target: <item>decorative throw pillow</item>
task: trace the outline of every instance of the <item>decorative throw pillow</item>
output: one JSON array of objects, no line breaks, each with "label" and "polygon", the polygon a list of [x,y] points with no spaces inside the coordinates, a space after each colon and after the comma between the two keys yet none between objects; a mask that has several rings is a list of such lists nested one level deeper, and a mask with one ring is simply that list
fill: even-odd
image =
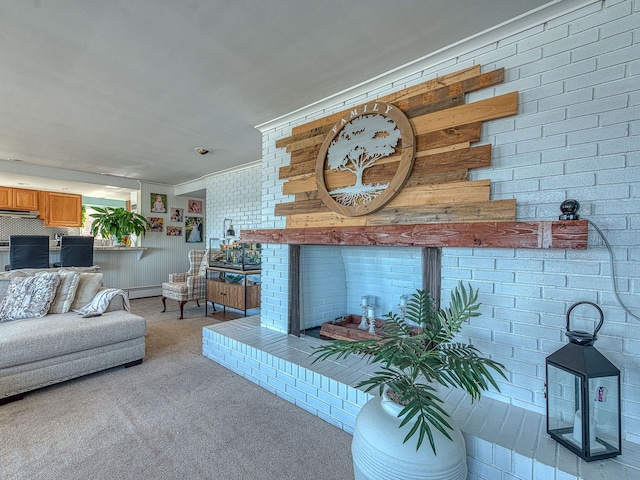
[{"label": "decorative throw pillow", "polygon": [[48,312],[53,314],[60,313],[65,313],[69,311],[74,300],[80,279],[80,273],[72,271],[59,270],[58,274],[60,277],[60,283],[58,287],[53,301]]},{"label": "decorative throw pillow", "polygon": [[42,317],[46,315],[54,298],[60,279],[57,273],[45,273],[45,274],[28,277],[19,277],[12,279],[11,283],[4,298],[0,303],[0,322],[25,318],[35,318]]},{"label": "decorative throw pillow", "polygon": [[0,278],[0,301],[4,298],[9,287],[11,280],[12,279],[6,279]]},{"label": "decorative throw pillow", "polygon": [[71,310],[76,310],[81,308],[90,303],[101,286],[103,281],[103,273],[80,273],[79,281],[74,300],[71,306]]}]

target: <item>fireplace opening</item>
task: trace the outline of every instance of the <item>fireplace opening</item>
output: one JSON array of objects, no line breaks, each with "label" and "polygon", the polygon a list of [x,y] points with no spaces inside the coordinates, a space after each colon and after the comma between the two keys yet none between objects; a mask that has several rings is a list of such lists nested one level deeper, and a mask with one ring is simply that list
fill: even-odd
[{"label": "fireplace opening", "polygon": [[438,308],[440,303],[441,273],[441,249],[428,247],[289,245],[289,333],[298,336],[302,334],[317,336],[322,323],[347,315],[362,313],[361,300],[363,296],[369,297],[369,303],[375,307],[376,318],[381,318],[391,311],[397,312],[400,295],[409,295],[419,289],[426,289],[432,296]]}]

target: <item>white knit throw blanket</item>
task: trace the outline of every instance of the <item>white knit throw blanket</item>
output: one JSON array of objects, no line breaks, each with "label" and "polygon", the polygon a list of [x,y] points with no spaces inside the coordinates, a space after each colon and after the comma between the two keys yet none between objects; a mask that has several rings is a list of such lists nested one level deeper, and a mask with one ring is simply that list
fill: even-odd
[{"label": "white knit throw blanket", "polygon": [[81,308],[74,311],[80,314],[94,314],[92,313],[100,314],[105,312],[112,298],[119,295],[123,297],[123,303],[125,311],[130,311],[129,299],[126,293],[121,289],[107,288],[99,291],[94,297],[91,303]]}]

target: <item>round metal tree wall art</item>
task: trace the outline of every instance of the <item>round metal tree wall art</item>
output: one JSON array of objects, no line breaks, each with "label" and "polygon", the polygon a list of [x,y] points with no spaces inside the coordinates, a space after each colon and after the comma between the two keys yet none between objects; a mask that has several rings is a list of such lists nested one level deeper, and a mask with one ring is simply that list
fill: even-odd
[{"label": "round metal tree wall art", "polygon": [[[378,102],[364,105],[355,108],[346,115],[330,130],[319,152],[316,167],[316,176],[319,194],[326,205],[333,210],[347,216],[357,216],[371,213],[381,208],[399,191],[409,174],[412,166],[414,153],[413,131],[409,122],[404,114],[394,106]],[[365,180],[365,171],[377,167],[370,180]],[[345,176],[342,172],[350,174]]]},{"label": "round metal tree wall art", "polygon": [[336,170],[346,170],[352,172],[356,177],[356,184],[329,191],[330,195],[340,204],[351,206],[368,203],[388,187],[389,183],[363,184],[362,179],[364,170],[373,166],[378,159],[388,156],[395,152],[395,147],[400,139],[400,131],[392,120],[380,115],[368,115],[358,117],[347,123],[330,145],[327,154],[327,163],[330,168]]}]

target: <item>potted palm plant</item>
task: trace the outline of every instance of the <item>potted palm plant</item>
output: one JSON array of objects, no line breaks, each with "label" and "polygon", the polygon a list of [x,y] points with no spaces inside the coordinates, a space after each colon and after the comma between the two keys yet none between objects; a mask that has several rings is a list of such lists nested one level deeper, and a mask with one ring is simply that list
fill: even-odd
[{"label": "potted palm plant", "polygon": [[91,208],[95,211],[90,215],[93,219],[91,227],[91,234],[95,237],[98,233],[104,238],[111,238],[114,245],[130,245],[130,235],[145,236],[148,225],[147,219],[143,216],[134,212],[129,211],[121,207],[99,207],[95,206]]},{"label": "potted palm plant", "polygon": [[[478,291],[469,286],[468,290],[461,282],[452,292],[449,307],[436,310],[431,297],[425,290],[419,290],[409,297],[405,314],[388,313],[383,322],[381,339],[353,341],[336,340],[319,347],[314,353],[317,357],[314,361],[347,357],[352,354],[362,355],[371,363],[376,363],[378,368],[373,374],[359,383],[357,387],[369,392],[377,389],[379,394],[364,405],[356,419],[352,448],[355,479],[382,478],[428,478],[465,479],[467,474],[465,445],[460,431],[444,409],[438,390],[439,386],[463,388],[476,401],[491,386],[499,390],[492,373],[497,373],[506,379],[503,365],[480,355],[474,346],[455,341],[455,335],[469,318],[479,316]],[[427,438],[430,448],[424,449],[423,442]]]}]

